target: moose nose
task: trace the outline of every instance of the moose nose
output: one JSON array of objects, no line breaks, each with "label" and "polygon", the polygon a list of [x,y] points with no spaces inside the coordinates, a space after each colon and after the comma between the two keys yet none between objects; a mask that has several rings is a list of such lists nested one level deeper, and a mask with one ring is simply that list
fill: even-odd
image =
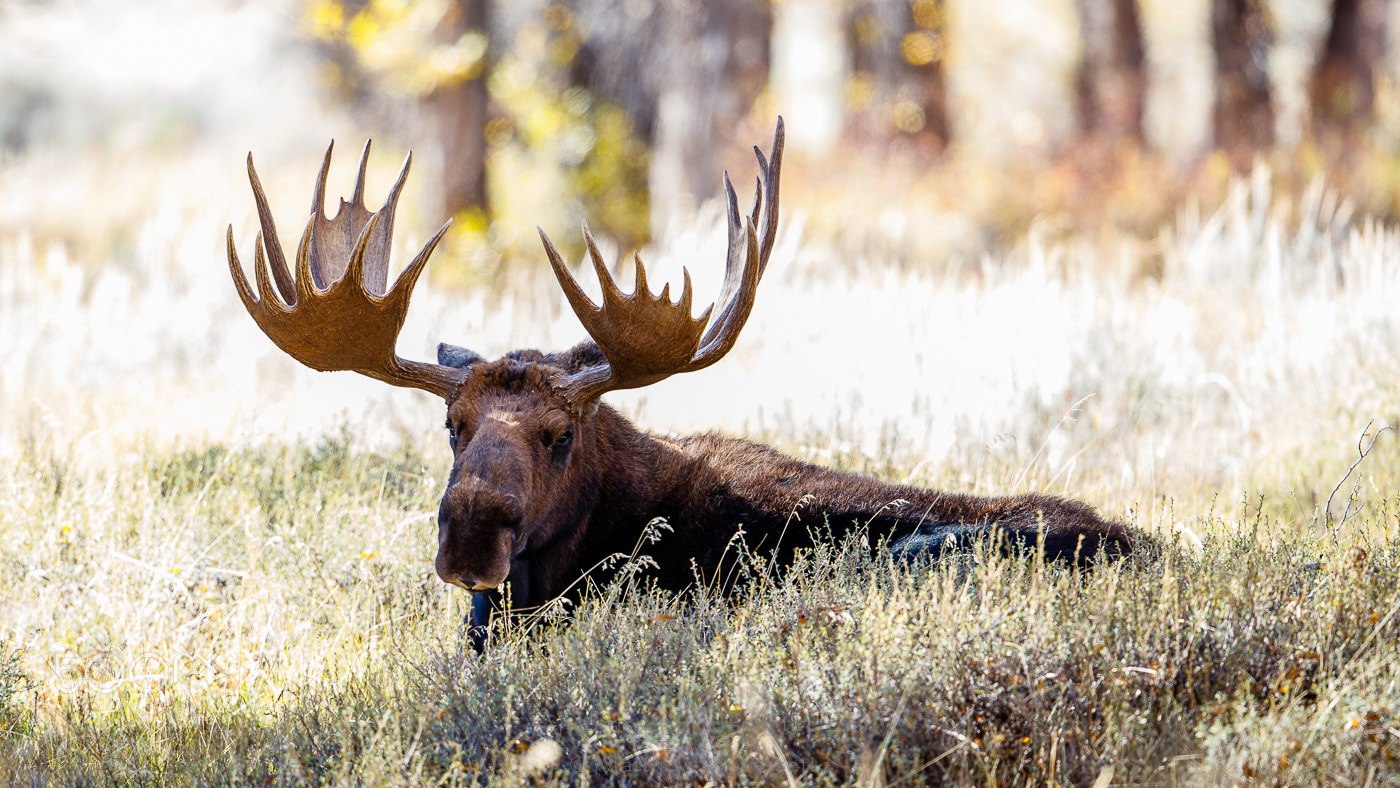
[{"label": "moose nose", "polygon": [[471,591],[492,590],[506,580],[511,568],[515,538],[520,531],[524,510],[517,496],[474,478],[469,478],[454,485],[445,493],[439,509],[439,547],[435,565],[438,575],[446,582]]}]

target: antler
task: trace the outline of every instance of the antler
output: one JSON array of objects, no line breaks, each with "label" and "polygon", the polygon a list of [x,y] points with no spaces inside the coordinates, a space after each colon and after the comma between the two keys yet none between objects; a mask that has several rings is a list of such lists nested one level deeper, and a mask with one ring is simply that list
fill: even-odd
[{"label": "antler", "polygon": [[[370,213],[363,203],[367,158],[371,144],[365,143],[351,202],[342,201],[334,219],[324,217],[325,185],[334,144],[328,147],[315,187],[311,215],[297,251],[295,280],[289,273],[267,200],[249,154],[248,171],[262,229],[255,243],[255,273],[259,295],[253,295],[239,262],[230,225],[227,238],[230,272],[245,308],[263,331],[279,348],[304,364],[320,371],[352,370],[394,385],[426,390],[446,398],[466,375],[455,368],[405,360],[396,356],[395,345],[405,318],[414,285],[451,221],[436,232],[386,293],[389,245],[396,205],[410,167],[411,155],[406,159],[382,209]],[[266,273],[270,270],[277,289],[275,293]]]},{"label": "antler", "polygon": [[[641,257],[635,254],[636,278],[633,294],[623,295],[608,272],[586,223],[582,226],[587,249],[602,288],[602,306],[594,305],[568,271],[563,259],[543,231],[539,232],[554,272],[572,308],[608,361],[565,377],[559,386],[564,396],[576,405],[595,399],[607,391],[647,386],[674,374],[698,370],[717,362],[732,348],[753,307],[756,289],[771,253],[776,236],[780,168],[785,136],[782,118],[778,119],[769,162],[758,147],[754,148],[760,170],[752,212],[741,219],[736,196],[726,172],[724,179],[728,219],[728,255],[715,323],[709,324],[713,304],[698,318],[691,318],[692,291],[688,270],[683,269],[684,282],[679,302],[671,303],[668,283],[656,297],[649,291]],[[755,230],[762,211],[762,236]]]}]

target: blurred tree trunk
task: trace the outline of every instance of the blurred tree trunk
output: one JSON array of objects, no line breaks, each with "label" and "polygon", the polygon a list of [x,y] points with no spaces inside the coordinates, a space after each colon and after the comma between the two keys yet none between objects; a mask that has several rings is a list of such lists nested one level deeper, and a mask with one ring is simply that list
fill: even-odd
[{"label": "blurred tree trunk", "polygon": [[[465,212],[489,216],[489,207],[485,167],[486,159],[485,127],[488,117],[488,95],[486,81],[491,58],[489,53],[474,77],[438,87],[428,97],[427,102],[431,115],[432,131],[439,158],[441,215],[452,216]],[[441,43],[455,42],[470,31],[488,30],[490,7],[489,0],[456,0],[444,18],[437,34]]]},{"label": "blurred tree trunk", "polygon": [[1352,141],[1369,127],[1374,118],[1375,76],[1386,54],[1387,20],[1387,0],[1333,0],[1331,21],[1323,51],[1314,71],[1310,91],[1313,132],[1319,139],[1333,137],[1345,142]]},{"label": "blurred tree trunk", "polygon": [[1144,140],[1143,125],[1146,80],[1144,44],[1136,0],[1077,0],[1080,34],[1083,50],[1076,77],[1076,100],[1080,132],[1087,138],[1115,147],[1125,141],[1141,144]]},{"label": "blurred tree trunk", "polygon": [[720,195],[716,146],[741,119],[766,81],[771,13],[764,7],[738,0],[707,2],[699,0],[670,0],[661,4],[663,37],[656,61],[660,79],[655,91],[655,123],[652,129],[651,167],[649,181],[652,233],[662,232],[670,224],[691,214],[701,202]]},{"label": "blurred tree trunk", "polygon": [[951,136],[947,107],[947,92],[944,66],[947,49],[945,5],[942,0],[914,0],[907,18],[909,30],[901,41],[901,52],[905,68],[916,95],[915,101],[923,112],[923,132],[940,153],[946,148]]},{"label": "blurred tree trunk", "polygon": [[1270,147],[1274,143],[1275,123],[1268,66],[1269,49],[1272,43],[1272,24],[1262,0],[1213,0],[1211,19],[1212,43],[1216,57],[1216,81],[1212,120],[1215,145],[1227,153],[1238,169],[1248,168],[1256,150]]},{"label": "blurred tree trunk", "polygon": [[848,97],[844,94],[851,75],[850,48],[846,41],[845,14],[848,0],[783,0],[774,4],[772,80],[773,97],[787,121],[787,143],[790,151],[818,156],[830,154],[837,144],[847,124]]},{"label": "blurred tree trunk", "polygon": [[700,203],[720,194],[718,151],[769,83],[773,5],[745,0],[659,0],[624,3],[617,0],[574,0],[574,6],[590,33],[573,64],[571,79],[620,104],[628,113],[638,133],[650,140],[649,200],[651,233],[658,234],[674,221],[688,216]]},{"label": "blurred tree trunk", "polygon": [[727,0],[728,35],[729,47],[725,66],[724,95],[721,105],[721,121],[728,129],[745,116],[758,98],[768,88],[771,63],[771,43],[773,28],[773,12],[771,2],[751,2],[747,0]]},{"label": "blurred tree trunk", "polygon": [[950,136],[944,63],[946,52],[946,28],[945,3],[940,0],[864,0],[855,4],[848,18],[848,34],[854,78],[846,103],[858,116],[852,119],[859,125],[861,113],[876,121],[876,131],[914,140],[917,150],[937,155],[946,148]]}]

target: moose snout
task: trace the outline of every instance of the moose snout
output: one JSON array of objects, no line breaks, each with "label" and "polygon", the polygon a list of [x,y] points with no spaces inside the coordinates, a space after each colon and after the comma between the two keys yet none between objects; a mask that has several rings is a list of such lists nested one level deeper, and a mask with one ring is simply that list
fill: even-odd
[{"label": "moose snout", "polygon": [[442,581],[470,590],[487,590],[497,588],[507,579],[524,517],[524,508],[519,497],[473,478],[469,478],[452,485],[444,495],[439,508],[439,546],[434,568]]}]

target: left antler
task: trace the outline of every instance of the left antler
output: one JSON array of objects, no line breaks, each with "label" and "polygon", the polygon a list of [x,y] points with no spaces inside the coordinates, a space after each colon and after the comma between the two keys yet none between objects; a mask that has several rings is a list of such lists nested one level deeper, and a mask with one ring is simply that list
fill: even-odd
[{"label": "left antler", "polygon": [[[370,145],[365,143],[351,202],[342,201],[335,218],[324,217],[325,186],[333,148],[328,148],[315,188],[311,216],[297,250],[295,278],[290,275],[266,198],[249,154],[248,170],[262,229],[256,241],[255,267],[258,295],[254,295],[243,273],[229,226],[227,245],[230,270],[242,303],[266,335],[281,349],[307,366],[323,371],[352,370],[394,385],[426,390],[446,398],[465,377],[463,370],[398,358],[395,347],[416,281],[448,225],[439,229],[386,292],[390,238],[396,205],[412,161],[407,157],[382,209],[370,213],[363,203],[367,157]],[[269,268],[277,289],[268,279]]]},{"label": "left antler", "polygon": [[[567,376],[560,385],[565,397],[578,406],[609,391],[650,385],[674,374],[698,370],[717,362],[732,348],[751,311],[755,294],[775,242],[778,214],[778,188],[785,133],[782,118],[778,118],[771,154],[771,164],[755,146],[760,172],[753,210],[741,219],[736,196],[726,172],[724,179],[728,219],[728,252],[718,314],[713,324],[708,324],[713,305],[698,318],[691,318],[692,292],[688,270],[683,270],[684,282],[678,304],[670,301],[668,283],[656,297],[647,288],[645,269],[639,255],[635,256],[636,281],[633,293],[625,296],[610,276],[585,222],[583,232],[591,261],[602,286],[603,304],[594,305],[569,273],[562,258],[543,231],[539,231],[556,277],[577,316],[603,353],[608,362]],[[762,235],[755,229],[762,212]]]}]

